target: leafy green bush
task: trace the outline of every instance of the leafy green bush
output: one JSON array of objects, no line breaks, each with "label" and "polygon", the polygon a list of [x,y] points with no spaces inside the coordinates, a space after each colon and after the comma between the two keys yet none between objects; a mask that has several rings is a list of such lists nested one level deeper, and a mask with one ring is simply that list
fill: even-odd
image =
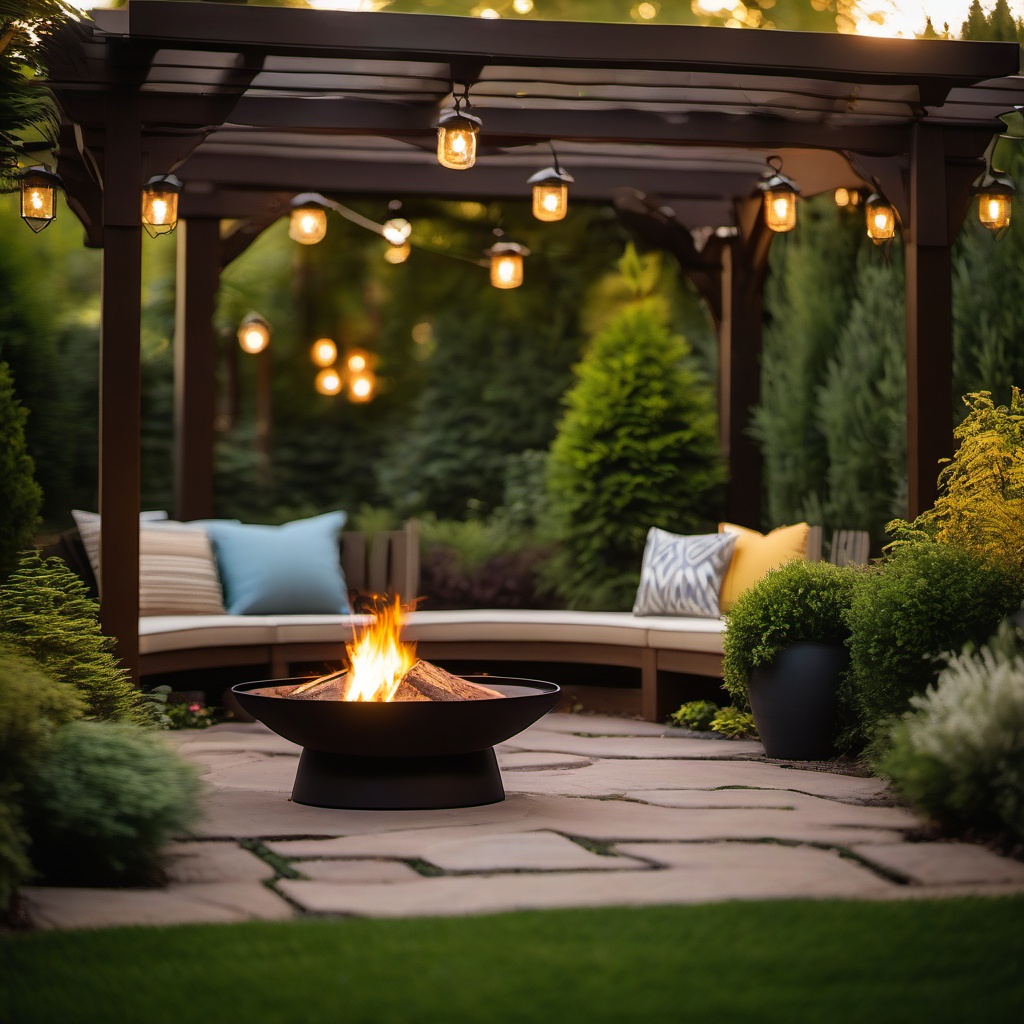
[{"label": "leafy green bush", "polygon": [[25,424],[28,414],[15,397],[13,380],[7,363],[0,361],[0,482],[0,581],[5,580],[16,565],[18,552],[30,547],[39,519],[39,512],[42,502],[42,493],[34,478],[34,463],[26,448],[25,439]]},{"label": "leafy green bush", "polygon": [[713,731],[730,738],[756,738],[758,734],[752,714],[730,706],[719,709],[711,721],[709,728]]},{"label": "leafy green bush", "polygon": [[25,819],[32,842],[33,863],[47,881],[74,884],[111,884],[152,880],[159,866],[159,851],[167,840],[186,829],[197,817],[200,786],[197,772],[156,734],[125,724],[74,722],[59,729],[52,752],[25,781],[24,797]]},{"label": "leafy green bush", "polygon": [[142,700],[126,672],[120,668],[112,652],[112,643],[100,630],[97,605],[88,596],[83,582],[57,558],[42,559],[37,551],[28,551],[21,556],[18,567],[0,589],[0,644],[37,661],[44,671],[60,682],[68,683],[81,693],[87,704],[86,714],[97,719],[154,724],[152,705]]},{"label": "leafy green bush", "polygon": [[1001,640],[975,652],[972,644],[951,659],[933,688],[910,698],[911,709],[896,724],[875,765],[879,773],[889,777],[910,802],[934,818],[953,825],[1008,831],[1024,841],[1024,654],[1006,642],[1006,632]]},{"label": "leafy green bush", "polygon": [[646,533],[652,525],[677,533],[695,532],[713,516],[724,474],[719,452],[716,421],[710,390],[689,365],[690,350],[683,338],[672,334],[665,323],[662,305],[653,300],[626,310],[607,324],[594,338],[582,362],[575,368],[576,382],[564,398],[567,407],[549,457],[547,484],[553,526],[562,548],[552,565],[550,579],[558,594],[572,606],[591,608],[629,608],[635,594]]},{"label": "leafy green bush", "polygon": [[55,732],[63,724],[80,715],[84,709],[83,701],[72,687],[54,681],[30,660],[0,649],[0,912],[8,909],[18,885],[29,879],[31,868],[27,852],[28,838],[22,824],[20,793],[23,781],[32,776],[53,742]]},{"label": "leafy green bush", "polygon": [[[797,560],[770,572],[753,587],[741,595],[730,613],[724,639],[723,683],[738,707],[747,708],[747,683],[752,669],[771,664],[782,649],[798,642],[846,644],[851,634],[846,619],[861,570],[850,567],[838,568],[827,563]],[[845,703],[841,693],[840,704]]]},{"label": "leafy green bush", "polygon": [[708,700],[696,700],[685,703],[675,712],[670,717],[670,724],[696,731],[710,731],[711,723],[719,709],[718,705]]},{"label": "leafy green bush", "polygon": [[923,693],[935,681],[942,666],[941,657],[945,652],[961,649],[966,642],[982,643],[993,634],[1002,618],[1019,607],[1024,596],[1024,580],[1013,567],[955,547],[925,540],[896,547],[885,562],[864,572],[861,585],[856,588],[849,613],[851,665],[849,675],[863,735],[868,736],[881,720],[904,713],[912,696]]},{"label": "leafy green bush", "polygon": [[84,701],[73,687],[56,681],[31,660],[0,648],[0,782],[19,780],[31,771],[52,741],[55,730],[60,726],[82,715],[85,709]]}]

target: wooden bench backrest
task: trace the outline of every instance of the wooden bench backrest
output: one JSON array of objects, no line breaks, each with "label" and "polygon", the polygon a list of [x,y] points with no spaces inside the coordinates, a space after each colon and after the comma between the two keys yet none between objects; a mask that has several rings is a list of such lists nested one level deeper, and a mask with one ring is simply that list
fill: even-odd
[{"label": "wooden bench backrest", "polygon": [[341,536],[341,564],[349,587],[364,594],[380,594],[399,595],[404,602],[412,601],[418,594],[420,570],[420,555],[418,522],[410,519],[399,531],[383,531],[368,539],[366,534],[352,531],[343,532]]},{"label": "wooden bench backrest", "polygon": [[[837,566],[854,565],[867,565],[870,554],[870,534],[866,531],[844,530],[836,530],[833,534],[828,557],[830,563]],[[811,561],[823,561],[822,526],[811,526],[808,534],[807,551],[807,559]]]}]

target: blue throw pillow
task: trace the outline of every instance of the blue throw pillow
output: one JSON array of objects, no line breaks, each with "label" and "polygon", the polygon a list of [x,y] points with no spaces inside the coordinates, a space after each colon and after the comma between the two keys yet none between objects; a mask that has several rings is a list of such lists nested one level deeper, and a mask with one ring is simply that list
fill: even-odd
[{"label": "blue throw pillow", "polygon": [[253,614],[350,613],[347,590],[339,559],[339,534],[346,520],[346,513],[339,511],[278,526],[255,525],[225,522],[209,522],[206,527],[212,542],[224,593],[226,610],[230,614]]}]

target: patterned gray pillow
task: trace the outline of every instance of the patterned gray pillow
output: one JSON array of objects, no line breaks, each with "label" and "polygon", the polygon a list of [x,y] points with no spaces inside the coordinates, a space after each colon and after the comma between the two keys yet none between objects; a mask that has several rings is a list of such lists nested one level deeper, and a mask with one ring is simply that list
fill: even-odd
[{"label": "patterned gray pillow", "polygon": [[648,533],[641,569],[641,578],[633,609],[634,615],[685,615],[701,617],[720,617],[719,594],[725,572],[728,567],[735,542],[735,534],[677,535],[652,527]]}]

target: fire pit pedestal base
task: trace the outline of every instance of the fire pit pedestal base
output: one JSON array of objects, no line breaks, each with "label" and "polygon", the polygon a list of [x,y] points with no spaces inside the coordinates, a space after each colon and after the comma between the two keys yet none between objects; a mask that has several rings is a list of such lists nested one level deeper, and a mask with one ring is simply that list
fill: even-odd
[{"label": "fire pit pedestal base", "polygon": [[494,751],[490,748],[470,753],[423,757],[368,757],[326,753],[306,748],[301,755],[292,791],[292,801],[320,807],[381,810],[432,809],[474,806],[499,802],[505,795]]}]

